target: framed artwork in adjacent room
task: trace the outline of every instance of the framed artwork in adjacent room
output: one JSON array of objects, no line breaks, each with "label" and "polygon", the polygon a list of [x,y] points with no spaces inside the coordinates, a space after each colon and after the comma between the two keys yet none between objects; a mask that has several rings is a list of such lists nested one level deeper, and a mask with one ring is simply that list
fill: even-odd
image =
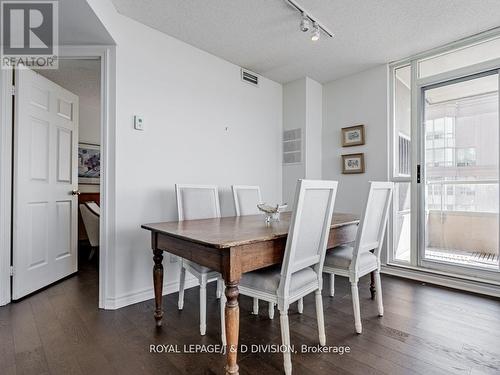
[{"label": "framed artwork in adjacent room", "polygon": [[89,184],[93,185],[100,184],[100,146],[95,144],[79,143],[78,152],[78,178],[79,184]]}]

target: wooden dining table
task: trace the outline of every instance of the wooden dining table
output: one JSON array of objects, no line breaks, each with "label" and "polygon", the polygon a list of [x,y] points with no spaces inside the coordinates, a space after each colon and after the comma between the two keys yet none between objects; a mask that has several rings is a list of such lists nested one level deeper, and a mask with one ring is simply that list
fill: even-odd
[{"label": "wooden dining table", "polygon": [[[154,262],[153,275],[155,302],[154,316],[157,326],[161,326],[163,317],[162,302],[162,293],[164,273],[162,264],[164,252],[168,252],[210,268],[221,273],[225,283],[225,293],[226,297],[225,316],[227,345],[225,374],[238,374],[237,356],[238,352],[239,327],[238,284],[243,273],[282,263],[291,216],[290,212],[282,213],[280,221],[265,224],[264,215],[241,216],[199,220],[174,221],[142,225],[142,228],[150,231]],[[357,215],[342,213],[334,213],[328,243],[328,249],[353,242],[355,240],[359,219]]]}]

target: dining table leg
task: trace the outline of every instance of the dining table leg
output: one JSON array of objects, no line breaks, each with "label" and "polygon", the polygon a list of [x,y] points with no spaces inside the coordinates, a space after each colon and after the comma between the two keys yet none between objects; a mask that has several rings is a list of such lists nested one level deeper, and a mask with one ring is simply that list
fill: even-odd
[{"label": "dining table leg", "polygon": [[154,317],[156,322],[156,326],[159,327],[162,325],[163,311],[162,306],[163,284],[163,280],[164,274],[162,261],[163,261],[163,250],[154,249],[153,252],[153,258],[154,262],[153,271],[153,277],[155,300],[155,308]]},{"label": "dining table leg", "polygon": [[226,339],[227,343],[226,352],[226,366],[225,371],[226,375],[235,375],[239,374],[239,368],[237,362],[239,331],[239,306],[238,301],[239,291],[238,287],[239,281],[226,281],[225,284],[226,285],[225,292],[226,297],[225,314]]}]

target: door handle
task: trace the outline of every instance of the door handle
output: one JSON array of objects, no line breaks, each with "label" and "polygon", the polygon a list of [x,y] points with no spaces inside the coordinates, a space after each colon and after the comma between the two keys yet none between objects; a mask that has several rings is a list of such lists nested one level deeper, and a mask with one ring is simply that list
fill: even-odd
[{"label": "door handle", "polygon": [[80,191],[78,190],[72,190],[71,193],[71,195],[75,196],[79,196],[80,195]]}]

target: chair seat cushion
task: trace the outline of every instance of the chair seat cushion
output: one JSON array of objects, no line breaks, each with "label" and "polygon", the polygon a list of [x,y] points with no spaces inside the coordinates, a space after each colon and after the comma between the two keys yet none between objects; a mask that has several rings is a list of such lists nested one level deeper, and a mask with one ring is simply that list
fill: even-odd
[{"label": "chair seat cushion", "polygon": [[[255,290],[272,294],[276,294],[280,281],[281,265],[266,267],[265,269],[244,273],[240,281],[240,286]],[[293,295],[304,287],[308,286],[312,283],[317,283],[318,280],[317,275],[313,269],[309,267],[296,272],[292,275],[290,287],[290,294]]]},{"label": "chair seat cushion", "polygon": [[[351,264],[353,256],[353,247],[347,246],[339,246],[327,252],[325,259],[324,267],[339,268],[348,270]],[[361,270],[368,268],[377,266],[377,259],[375,255],[370,252],[364,252],[359,255],[358,264]]]},{"label": "chair seat cushion", "polygon": [[207,267],[198,264],[198,263],[185,259],[183,259],[183,262],[188,265],[197,272],[201,274],[209,273],[210,272],[216,272],[211,269]]}]

